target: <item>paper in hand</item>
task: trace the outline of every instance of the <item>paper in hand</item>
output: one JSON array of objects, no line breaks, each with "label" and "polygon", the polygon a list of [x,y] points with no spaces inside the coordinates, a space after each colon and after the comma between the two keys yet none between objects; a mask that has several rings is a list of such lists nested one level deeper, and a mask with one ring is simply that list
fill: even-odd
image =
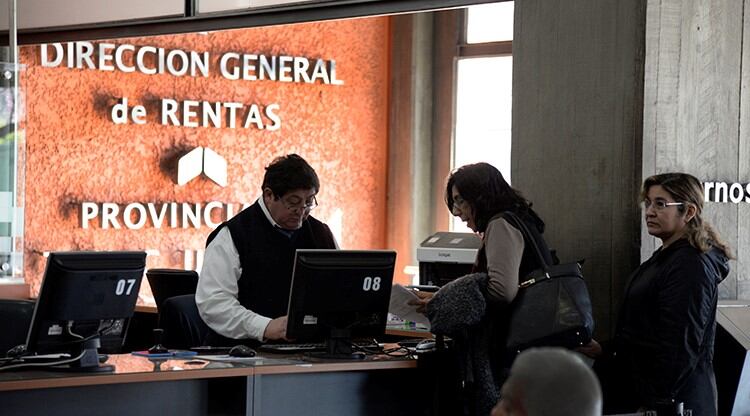
[{"label": "paper in hand", "polygon": [[397,316],[406,321],[409,321],[429,326],[429,321],[424,314],[417,312],[417,305],[411,305],[407,302],[414,300],[419,300],[419,298],[412,290],[408,289],[403,286],[395,283],[392,288],[391,293],[389,308],[390,313]]}]

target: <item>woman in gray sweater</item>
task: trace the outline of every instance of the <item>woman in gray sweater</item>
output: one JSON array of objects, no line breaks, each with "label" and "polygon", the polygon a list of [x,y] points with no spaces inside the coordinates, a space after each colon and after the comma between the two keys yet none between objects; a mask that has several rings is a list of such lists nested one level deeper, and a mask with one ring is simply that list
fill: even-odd
[{"label": "woman in gray sweater", "polygon": [[[461,166],[448,177],[445,194],[446,204],[451,213],[465,222],[469,228],[481,236],[482,244],[473,268],[473,273],[443,287],[434,297],[420,292],[422,310],[426,311],[434,329],[442,330],[453,338],[463,359],[463,384],[475,390],[467,394],[474,397],[473,404],[466,413],[486,415],[498,399],[499,389],[507,374],[512,358],[504,349],[508,329],[510,305],[517,295],[519,278],[540,267],[532,245],[525,242],[522,232],[503,217],[510,211],[526,224],[548,264],[554,264],[543,237],[544,223],[524,197],[507,183],[499,170],[486,162]],[[477,288],[478,296],[472,297],[471,288]],[[470,302],[465,299],[477,299]]]},{"label": "woman in gray sweater", "polygon": [[553,263],[545,242],[541,236],[544,230],[544,223],[531,207],[532,204],[525,199],[520,192],[514,189],[507,183],[499,170],[486,162],[461,166],[448,177],[445,196],[447,206],[451,213],[467,223],[467,226],[482,237],[483,243],[479,251],[474,268],[474,272],[486,272],[488,276],[487,301],[491,304],[501,306],[510,304],[518,292],[519,274],[523,276],[540,267],[532,250],[526,250],[522,233],[504,218],[504,213],[511,212],[523,220],[538,242],[548,265]]}]

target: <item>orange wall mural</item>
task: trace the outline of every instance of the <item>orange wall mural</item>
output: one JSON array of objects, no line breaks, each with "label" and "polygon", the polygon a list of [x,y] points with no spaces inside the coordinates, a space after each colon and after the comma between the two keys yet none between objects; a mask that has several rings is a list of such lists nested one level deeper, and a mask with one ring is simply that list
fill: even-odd
[{"label": "orange wall mural", "polygon": [[[212,32],[55,45],[22,47],[21,56],[25,65],[26,129],[25,278],[36,295],[45,266],[44,252],[63,250],[149,250],[148,267],[181,268],[199,263],[206,236],[212,229],[204,217],[185,220],[181,204],[188,203],[188,215],[199,203],[203,209],[212,202],[209,221],[220,222],[228,210],[235,213],[258,197],[265,166],[276,156],[293,152],[303,155],[317,171],[322,184],[318,200],[320,204],[312,213],[340,231],[342,248],[384,248],[387,158],[388,17]],[[290,71],[273,80],[231,79],[220,71],[222,57],[235,52],[239,58],[227,61],[230,68],[239,67],[245,54],[257,57],[247,60],[248,72],[259,73],[259,56],[306,58],[313,82],[283,82],[304,59],[289,62]],[[226,187],[209,171],[181,185],[177,183],[179,159],[193,150],[199,161],[211,152],[226,162]],[[162,73],[148,74],[174,49],[207,58],[207,73],[175,75],[167,69]],[[96,58],[103,42],[108,53],[120,51],[122,67]],[[126,98],[131,117],[120,125],[112,110]],[[77,69],[76,47],[85,53],[89,43],[94,48],[92,69],[84,58]],[[185,102],[197,102],[164,118],[165,105],[183,106]],[[201,114],[203,105],[221,111],[221,119]],[[237,103],[234,128],[229,126],[230,104]],[[147,48],[137,69],[138,51]],[[144,107],[132,117],[134,106]]]}]

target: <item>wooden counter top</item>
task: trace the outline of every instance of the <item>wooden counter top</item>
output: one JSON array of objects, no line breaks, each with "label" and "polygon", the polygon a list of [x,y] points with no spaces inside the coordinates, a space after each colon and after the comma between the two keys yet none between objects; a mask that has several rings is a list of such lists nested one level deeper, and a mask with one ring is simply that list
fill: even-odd
[{"label": "wooden counter top", "polygon": [[307,361],[298,356],[260,356],[258,360],[241,362],[206,361],[194,358],[163,360],[151,360],[145,357],[124,354],[110,356],[107,363],[115,366],[115,373],[79,373],[35,370],[9,371],[0,371],[0,391],[6,391],[132,383],[235,377],[242,377],[258,375],[362,371],[416,368],[417,363],[414,359],[383,356],[373,356],[360,361],[347,361],[339,362],[328,360]]}]

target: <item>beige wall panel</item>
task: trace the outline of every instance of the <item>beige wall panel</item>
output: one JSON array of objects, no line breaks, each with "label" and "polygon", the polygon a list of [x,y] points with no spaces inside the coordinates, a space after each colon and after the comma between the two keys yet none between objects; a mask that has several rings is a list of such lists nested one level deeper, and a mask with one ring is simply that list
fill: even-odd
[{"label": "beige wall panel", "polygon": [[435,31],[434,81],[433,92],[433,124],[432,133],[433,137],[431,149],[432,164],[432,173],[430,182],[432,189],[432,229],[436,231],[449,229],[452,216],[445,205],[444,198],[446,180],[451,170],[453,157],[452,148],[455,120],[455,101],[454,93],[456,62],[455,55],[455,46],[459,41],[459,20],[462,16],[459,10],[434,12],[435,18],[434,25],[440,29]]},{"label": "beige wall panel", "polygon": [[[125,2],[115,1],[87,0],[69,0],[61,1],[39,0],[17,0],[17,28],[24,29],[66,26],[133,20],[172,16],[183,16],[185,12],[185,2],[181,0],[130,0]],[[0,0],[0,30],[8,30],[9,0]]]},{"label": "beige wall panel", "polygon": [[273,6],[311,2],[313,0],[201,0],[197,2],[198,13],[205,13],[229,11],[237,11],[251,8]]},{"label": "beige wall panel", "polygon": [[[718,180],[732,182],[742,179],[738,158],[740,117],[740,74],[742,50],[742,3],[732,0],[707,2],[696,0],[664,0],[649,2],[648,13],[645,80],[643,176],[672,171],[685,171],[703,180]],[[738,247],[738,205],[707,203],[705,216],[733,248]],[[730,276],[721,287],[721,298],[737,298],[737,277],[734,269]],[[642,229],[642,259],[648,258],[659,243]]]},{"label": "beige wall panel", "polygon": [[403,273],[404,267],[415,263],[414,253],[416,243],[412,231],[414,211],[412,205],[414,192],[413,185],[413,159],[416,151],[412,136],[414,125],[412,55],[415,54],[413,41],[415,21],[412,15],[394,16],[391,21],[391,40],[390,83],[389,87],[391,99],[389,100],[387,206],[388,218],[386,232],[386,246],[394,249],[398,252],[395,275],[401,278],[402,283],[411,283]]},{"label": "beige wall panel", "polygon": [[[750,182],[750,47],[744,47],[742,51],[742,62],[740,108],[740,124],[738,142],[738,162],[739,174],[737,179],[744,183]],[[738,206],[737,227],[738,237],[735,251],[737,258],[737,299],[750,299],[750,204],[745,203]],[[750,45],[750,11],[745,6],[743,20],[743,45]]]}]

